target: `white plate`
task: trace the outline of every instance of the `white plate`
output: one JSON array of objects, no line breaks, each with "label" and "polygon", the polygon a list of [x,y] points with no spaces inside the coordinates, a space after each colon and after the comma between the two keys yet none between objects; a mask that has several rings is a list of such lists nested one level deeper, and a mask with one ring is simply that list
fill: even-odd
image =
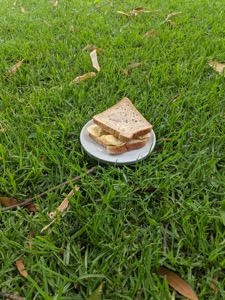
[{"label": "white plate", "polygon": [[87,132],[87,127],[95,123],[91,119],[90,121],[86,123],[86,125],[82,128],[80,136],[81,145],[87,153],[96,159],[102,162],[121,165],[124,164],[132,164],[144,159],[152,152],[155,146],[156,142],[156,138],[155,134],[153,130],[151,130],[151,134],[147,141],[146,145],[143,147],[139,149],[130,151],[122,154],[116,155],[108,154],[105,147],[101,146],[90,137],[88,131]]}]

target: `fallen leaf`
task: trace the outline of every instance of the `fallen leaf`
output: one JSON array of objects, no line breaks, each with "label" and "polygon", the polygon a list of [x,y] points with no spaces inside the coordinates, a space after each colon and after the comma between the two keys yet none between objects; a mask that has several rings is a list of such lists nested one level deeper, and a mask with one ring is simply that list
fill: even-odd
[{"label": "fallen leaf", "polygon": [[211,61],[208,63],[218,74],[222,75],[222,74],[225,76],[225,74],[223,74],[224,73],[223,71],[225,67],[225,63],[221,63],[216,61]]},{"label": "fallen leaf", "polygon": [[70,82],[70,85],[74,83],[79,83],[89,78],[92,78],[96,76],[96,73],[94,72],[91,72],[87,73],[83,75],[77,77],[73,80]]},{"label": "fallen leaf", "polygon": [[158,33],[159,32],[155,30],[151,30],[151,31],[146,32],[144,36],[142,37],[144,38],[148,38],[154,35],[157,35]]},{"label": "fallen leaf", "polygon": [[137,9],[133,9],[130,13],[132,14],[130,15],[135,15],[135,16],[141,13],[154,13],[162,11],[160,10],[145,10],[142,8],[135,8]]},{"label": "fallen leaf", "polygon": [[171,20],[167,20],[167,23],[171,26],[176,26],[176,22],[175,22]]},{"label": "fallen leaf", "polygon": [[133,9],[130,13],[131,15],[135,15],[135,16],[141,13],[142,11],[143,13],[143,8],[140,7],[140,8]]},{"label": "fallen leaf", "polygon": [[[57,219],[54,219],[57,213],[57,211],[62,213],[67,207],[68,209],[69,204],[69,200],[68,198],[69,196],[73,196],[74,195],[74,191],[72,189],[68,195],[62,202],[57,209],[57,210],[48,214],[51,219],[53,219],[49,224],[42,228],[41,233],[51,226],[56,220]],[[78,191],[79,189],[79,187],[75,185],[75,190]]]},{"label": "fallen leaf", "polygon": [[125,69],[121,71],[122,73],[123,74],[127,76],[128,74],[129,76],[130,70],[130,69],[137,68],[143,65],[143,63],[141,62],[137,62],[139,63],[133,63],[129,65],[128,65],[127,69]]},{"label": "fallen leaf", "polygon": [[144,10],[143,13],[156,13],[161,12],[161,10]]},{"label": "fallen leaf", "polygon": [[24,5],[23,7],[21,4],[20,9],[22,13],[25,13]]},{"label": "fallen leaf", "polygon": [[221,203],[220,209],[220,213],[223,224],[225,225],[225,201],[224,199]]},{"label": "fallen leaf", "polygon": [[130,17],[130,15],[122,11],[117,11],[118,14],[125,15],[126,17]]},{"label": "fallen leaf", "polygon": [[128,66],[130,68],[137,68],[143,65],[143,63],[141,62],[137,62],[139,63],[133,63]]},{"label": "fallen leaf", "polygon": [[57,6],[58,5],[58,1],[56,0],[51,0],[50,2],[53,6]]},{"label": "fallen leaf", "polygon": [[88,45],[84,47],[83,50],[84,51],[91,51],[92,53],[93,50],[97,50],[97,52],[105,52],[105,50],[101,48],[99,48],[94,45]]},{"label": "fallen leaf", "polygon": [[22,260],[17,260],[16,262],[16,266],[19,272],[23,277],[27,277],[28,274],[25,268]]},{"label": "fallen leaf", "polygon": [[132,11],[136,10],[134,11],[140,11],[144,10],[144,7],[136,7],[138,8],[134,8]]},{"label": "fallen leaf", "polygon": [[93,67],[98,71],[100,71],[100,67],[98,62],[97,53],[96,49],[94,50],[90,53],[90,55]]},{"label": "fallen leaf", "polygon": [[86,50],[91,51],[92,51],[96,49],[97,49],[97,47],[93,45],[88,45],[84,47],[83,50],[84,51],[88,51]]},{"label": "fallen leaf", "polygon": [[0,197],[0,203],[4,205],[6,207],[16,204],[20,203],[16,200],[17,199],[6,197]]},{"label": "fallen leaf", "polygon": [[145,188],[143,191],[151,193],[155,192],[157,189],[158,188],[152,187],[147,187],[149,188]]},{"label": "fallen leaf", "polygon": [[26,209],[31,212],[35,212],[38,211],[38,210],[35,205],[31,204],[28,205],[24,207],[26,208]]},{"label": "fallen leaf", "polygon": [[23,63],[23,59],[19,61],[14,65],[12,66],[10,70],[9,70],[7,74],[8,76],[12,76],[17,70],[21,65]]},{"label": "fallen leaf", "polygon": [[[74,192],[72,189],[66,198],[65,198],[59,206],[56,211],[49,213],[49,216],[52,220],[56,215],[57,211],[59,212],[63,212],[68,206],[69,205],[69,201],[68,197],[71,196],[75,195],[74,194]],[[75,190],[78,191],[79,191],[79,187],[75,185]]]},{"label": "fallen leaf", "polygon": [[174,13],[170,13],[166,18],[166,21],[170,19],[172,17],[176,16],[180,14],[182,14],[182,12],[172,12]]},{"label": "fallen leaf", "polygon": [[75,31],[75,27],[74,26],[70,26],[69,29],[70,32],[74,32]]},{"label": "fallen leaf", "polygon": [[174,273],[163,267],[160,267],[158,271],[158,274],[162,276],[165,276],[167,281],[169,285],[182,295],[187,298],[191,300],[199,300],[197,296],[189,284],[186,282],[180,277]]},{"label": "fallen leaf", "polygon": [[3,299],[12,300],[25,300],[25,299],[24,297],[20,297],[20,296],[7,293],[1,292],[0,293],[0,299],[5,298]]},{"label": "fallen leaf", "polygon": [[210,286],[215,293],[215,295],[218,291],[218,289],[215,284],[216,283],[218,283],[218,274],[215,274],[213,278],[213,282],[215,282],[210,285]]},{"label": "fallen leaf", "polygon": [[[13,198],[5,197],[0,197],[0,203],[4,205],[6,207],[7,207],[20,203],[17,199]],[[25,208],[30,211],[33,212],[37,211],[36,207],[32,204],[28,205]]]},{"label": "fallen leaf", "polygon": [[100,300],[100,298],[102,291],[104,283],[105,282],[101,283],[97,289],[86,299],[88,300]]},{"label": "fallen leaf", "polygon": [[31,242],[34,236],[34,234],[31,230],[29,236],[29,241],[28,246],[31,251],[33,247],[33,246]]}]

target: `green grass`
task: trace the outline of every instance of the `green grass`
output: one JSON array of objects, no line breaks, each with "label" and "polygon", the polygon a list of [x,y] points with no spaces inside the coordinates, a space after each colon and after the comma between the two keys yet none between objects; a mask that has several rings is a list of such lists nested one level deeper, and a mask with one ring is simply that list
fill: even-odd
[{"label": "green grass", "polygon": [[[68,179],[81,174],[98,163],[84,152],[79,141],[80,131],[87,121],[125,96],[129,97],[142,114],[153,124],[157,139],[156,149],[147,159],[132,166],[119,167],[100,164],[95,173],[85,177],[78,183],[80,191],[70,198],[70,206],[64,217],[58,216],[50,233],[39,231],[50,222],[47,213],[55,210],[72,187],[67,186],[50,193],[37,201],[39,210],[33,215],[22,208],[15,211],[0,211],[0,291],[20,295],[29,299],[85,299],[104,281],[102,299],[171,299],[172,292],[165,280],[157,275],[158,267],[163,266],[177,273],[193,287],[200,299],[224,299],[225,271],[225,231],[219,212],[220,204],[225,196],[225,118],[224,77],[217,75],[206,63],[211,60],[224,61],[225,38],[223,1],[143,1],[113,1],[113,6],[109,5],[110,1],[60,1],[56,7],[46,0],[26,0],[22,2],[9,0],[2,3],[0,7],[1,22],[0,33],[0,124],[3,129],[0,133],[0,195],[17,198],[21,201],[44,191]],[[75,77],[94,70],[88,53],[81,50],[88,44],[93,44],[106,50],[98,56],[101,70],[96,77],[77,85],[68,85]],[[150,9],[162,9],[159,13],[143,14],[130,18],[116,14],[118,10],[127,12],[141,6]],[[29,275],[24,279],[16,269],[15,262],[22,258]],[[128,77],[122,73],[130,63],[145,62],[141,68],[132,69]],[[176,25],[171,27],[163,21],[169,13],[179,11],[183,13],[172,18]],[[11,78],[7,76],[8,70],[22,58],[24,63]],[[209,287],[218,273],[217,294]],[[147,39],[141,37],[153,28],[158,34]],[[28,247],[30,231],[34,233],[32,251]],[[166,233],[167,248],[164,254],[163,242]],[[179,96],[174,102],[168,103],[179,92]],[[20,5],[25,8],[25,13],[21,12]],[[185,299],[177,294],[175,299]],[[68,29],[74,25],[74,32]],[[148,191],[152,186],[157,190]]]}]

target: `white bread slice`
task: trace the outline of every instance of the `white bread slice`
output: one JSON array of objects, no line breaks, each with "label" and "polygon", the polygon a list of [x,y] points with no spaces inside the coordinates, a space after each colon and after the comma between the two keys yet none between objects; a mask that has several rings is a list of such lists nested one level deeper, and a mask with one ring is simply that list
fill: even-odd
[{"label": "white bread slice", "polygon": [[146,134],[151,131],[152,126],[141,114],[134,106],[129,99],[125,97],[116,104],[108,109],[94,116],[93,119],[94,123],[96,124],[104,130],[109,133],[116,137],[121,141],[126,143],[138,137]]}]

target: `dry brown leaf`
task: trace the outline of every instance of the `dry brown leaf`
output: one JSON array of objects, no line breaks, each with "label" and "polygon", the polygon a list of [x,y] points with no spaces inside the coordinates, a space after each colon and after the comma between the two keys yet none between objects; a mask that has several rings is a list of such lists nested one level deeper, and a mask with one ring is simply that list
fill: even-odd
[{"label": "dry brown leaf", "polygon": [[167,20],[167,23],[171,26],[176,26],[176,22],[175,22],[171,20]]},{"label": "dry brown leaf", "polygon": [[139,63],[133,63],[128,66],[130,68],[137,68],[143,65],[143,63],[141,62],[137,62]]},{"label": "dry brown leaf", "polygon": [[225,73],[223,71],[225,67],[225,63],[221,63],[216,61],[211,61],[207,63],[217,72],[217,73],[221,75],[223,74],[225,77]]},{"label": "dry brown leaf", "polygon": [[24,6],[21,5],[20,8],[21,12],[24,13],[25,13],[25,9]]},{"label": "dry brown leaf", "polygon": [[77,77],[73,80],[70,82],[70,85],[75,83],[79,83],[89,78],[92,78],[96,76],[96,73],[94,72],[91,72],[87,73],[83,75]]},{"label": "dry brown leaf", "polygon": [[93,45],[88,45],[84,47],[83,50],[84,51],[92,51],[96,49],[97,49],[97,47]]},{"label": "dry brown leaf", "polygon": [[135,16],[141,13],[154,13],[162,11],[160,10],[145,10],[142,8],[135,8],[137,9],[133,9],[130,13],[132,14],[130,15],[135,15]]},{"label": "dry brown leaf", "polygon": [[19,61],[14,65],[12,66],[10,70],[9,70],[7,74],[8,76],[12,76],[17,70],[21,65],[23,63],[23,59]]},{"label": "dry brown leaf", "polygon": [[117,11],[117,13],[123,15],[127,17],[130,17],[130,15],[122,11]]},{"label": "dry brown leaf", "polygon": [[90,55],[93,67],[98,71],[100,71],[100,67],[98,62],[97,53],[96,49],[94,50],[90,53]]},{"label": "dry brown leaf", "polygon": [[182,14],[182,12],[172,12],[174,13],[170,13],[166,18],[166,21],[170,19],[172,17],[176,16],[180,14]]},{"label": "dry brown leaf", "polygon": [[161,10],[144,10],[143,13],[156,13],[161,12]]},{"label": "dry brown leaf", "polygon": [[[5,197],[0,197],[0,203],[4,205],[6,207],[7,207],[20,203],[17,199],[13,198]],[[33,212],[37,211],[36,207],[32,204],[28,205],[25,208],[31,212]]]},{"label": "dry brown leaf", "polygon": [[23,297],[21,297],[18,295],[9,294],[9,293],[0,292],[0,299],[5,298],[3,299],[12,300],[25,300],[25,298]]},{"label": "dry brown leaf", "polygon": [[24,207],[26,208],[26,209],[31,212],[35,212],[38,211],[37,207],[35,205],[31,204],[28,205]]},{"label": "dry brown leaf", "polygon": [[137,9],[133,9],[130,13],[131,15],[135,15],[136,16],[141,13],[143,12],[143,8],[135,8]]},{"label": "dry brown leaf", "polygon": [[131,11],[143,11],[144,9],[144,7],[138,7],[136,8],[135,8]]},{"label": "dry brown leaf", "polygon": [[57,6],[58,5],[58,1],[57,0],[53,0],[49,2],[54,6]]},{"label": "dry brown leaf", "polygon": [[197,296],[189,284],[186,282],[180,277],[174,273],[163,267],[160,267],[158,271],[158,274],[162,276],[166,276],[166,279],[169,285],[182,295],[187,298],[191,300],[199,300]]},{"label": "dry brown leaf", "polygon": [[16,262],[16,266],[19,272],[23,277],[27,277],[28,274],[25,268],[22,260],[17,260]]},{"label": "dry brown leaf", "polygon": [[74,32],[75,31],[75,27],[74,26],[70,26],[69,29],[70,32]]},{"label": "dry brown leaf", "polygon": [[20,203],[16,200],[17,199],[6,197],[0,197],[0,203],[4,205],[6,207],[8,207],[12,205]]},{"label": "dry brown leaf", "polygon": [[90,51],[91,52],[96,49],[97,52],[105,52],[105,50],[101,48],[99,48],[94,45],[88,45],[84,47],[83,50],[84,51]]},{"label": "dry brown leaf", "polygon": [[[48,214],[51,219],[53,219],[50,223],[43,228],[42,227],[41,234],[44,231],[53,224],[56,220],[57,219],[54,219],[57,213],[57,211],[62,213],[66,209],[67,209],[69,205],[69,201],[68,197],[74,195],[74,191],[72,189],[68,195],[62,202],[57,209],[57,210]],[[79,189],[79,187],[75,185],[75,191],[78,191]]]},{"label": "dry brown leaf", "polygon": [[33,247],[33,246],[31,242],[34,236],[34,234],[31,230],[29,236],[29,241],[28,246],[31,251]]},{"label": "dry brown leaf", "polygon": [[215,295],[218,291],[218,289],[215,283],[218,283],[218,274],[215,274],[213,278],[213,282],[215,282],[210,285],[210,286],[215,293]]},{"label": "dry brown leaf", "polygon": [[155,30],[151,30],[151,31],[146,32],[144,36],[142,37],[144,38],[148,38],[154,35],[157,35],[158,33],[159,32]]},{"label": "dry brown leaf", "polygon": [[[69,196],[73,196],[74,195],[74,191],[72,189],[68,195],[62,202],[57,209],[58,212],[62,212],[67,208],[69,204],[69,200],[68,198]],[[56,211],[49,213],[49,216],[52,220],[56,215]],[[79,187],[75,185],[75,191],[79,191]]]},{"label": "dry brown leaf", "polygon": [[130,69],[137,68],[143,65],[143,63],[141,62],[137,62],[139,63],[133,63],[129,65],[128,64],[128,68],[121,71],[121,73],[127,76],[129,75],[130,71]]}]

